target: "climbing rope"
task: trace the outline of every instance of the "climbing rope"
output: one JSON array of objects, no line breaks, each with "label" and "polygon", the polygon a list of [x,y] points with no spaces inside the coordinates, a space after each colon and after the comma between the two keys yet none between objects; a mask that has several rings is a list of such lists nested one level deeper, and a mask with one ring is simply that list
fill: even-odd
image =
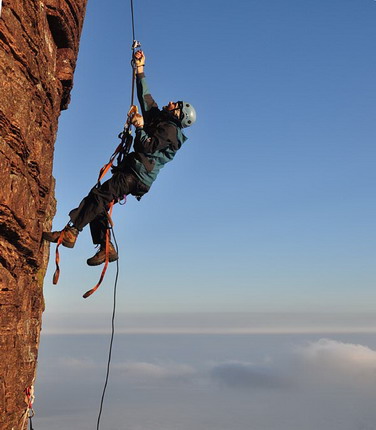
[{"label": "climbing rope", "polygon": [[133,0],[130,0],[131,14],[132,30],[133,41],[135,41],[135,26],[134,13]]},{"label": "climbing rope", "polygon": [[[135,36],[134,13],[133,0],[130,0],[131,7],[132,29],[133,42],[132,47],[132,59],[131,63],[132,67],[132,84],[130,110],[128,111],[126,124],[123,131],[119,136],[123,142],[125,140],[125,146],[124,150],[126,154],[130,151],[132,140],[130,133],[131,116],[137,113],[137,108],[134,104],[134,91],[136,75],[136,67],[134,61],[134,57],[135,49],[141,46],[139,42],[136,41]],[[104,402],[105,395],[108,383],[111,363],[113,342],[115,333],[116,298],[117,296],[117,287],[119,272],[119,258],[116,262],[117,269],[114,286],[113,299],[113,306],[111,322],[111,336],[110,340],[107,364],[105,381],[102,393],[97,421],[97,425],[96,430],[100,430],[100,423]],[[115,244],[116,251],[118,254],[118,246],[111,218],[109,220]],[[124,196],[125,200],[124,205],[126,201],[126,196]],[[106,254],[106,261],[108,257]]]},{"label": "climbing rope", "polygon": [[[109,378],[110,369],[112,354],[112,349],[115,332],[115,324],[116,306],[117,290],[117,286],[119,274],[119,260],[117,260],[116,263],[117,266],[114,286],[113,297],[113,305],[111,323],[111,335],[109,347],[108,358],[107,364],[105,381],[102,393],[97,421],[97,430],[99,430],[100,422],[103,408],[104,400]],[[112,230],[116,250],[118,253],[118,246],[114,230]]]},{"label": "climbing rope", "polygon": [[132,83],[131,96],[131,100],[130,105],[132,106],[134,103],[134,93],[135,85],[136,71],[136,67],[134,62],[134,58],[135,50],[141,46],[140,42],[136,40],[135,33],[135,26],[134,13],[133,0],[130,0],[131,11],[132,29],[132,36],[133,40],[132,47],[132,58],[131,62],[132,68]]}]

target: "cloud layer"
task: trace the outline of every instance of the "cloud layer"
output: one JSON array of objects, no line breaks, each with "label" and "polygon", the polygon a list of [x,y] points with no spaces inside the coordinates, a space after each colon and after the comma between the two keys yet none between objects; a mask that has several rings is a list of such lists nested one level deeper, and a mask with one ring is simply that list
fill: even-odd
[{"label": "cloud layer", "polygon": [[[107,413],[106,423],[109,428],[115,428],[125,419],[130,430],[150,430],[157,427],[169,430],[249,430],[250,423],[259,430],[373,430],[376,416],[373,400],[376,396],[376,350],[365,345],[324,338],[309,341],[289,342],[286,348],[281,348],[282,344],[273,344],[282,337],[268,336],[255,348],[256,338],[241,337],[237,345],[243,347],[242,353],[235,349],[230,336],[212,338],[213,342],[206,346],[207,337],[200,345],[203,350],[192,350],[202,337],[180,340],[186,346],[179,358],[171,353],[179,350],[169,336],[157,340],[161,348],[158,352],[152,338],[141,336],[132,346],[128,337],[127,354],[116,354],[111,369],[106,409]],[[53,430],[61,428],[58,416],[84,430],[91,428],[86,417],[95,413],[103,381],[106,355],[103,350],[98,349],[91,356],[88,345],[80,343],[81,358],[60,357],[41,367],[45,373],[38,381],[45,390],[37,389],[37,396],[41,395],[41,402],[35,406],[45,405],[47,411],[38,424],[39,430]],[[122,356],[128,356],[133,347],[145,348],[143,357],[121,360]],[[59,402],[53,397],[57,384],[59,388]]]},{"label": "cloud layer", "polygon": [[[287,355],[281,360],[269,358],[258,362],[252,362],[232,360],[206,363],[199,368],[187,363],[165,362],[131,361],[117,362],[112,365],[112,371],[116,373],[117,377],[134,382],[155,382],[173,379],[183,379],[187,381],[214,381],[233,388],[248,388],[252,389],[265,388],[273,389],[286,387],[295,383],[304,381],[305,384],[315,383],[323,378],[327,378],[332,381],[336,379],[342,383],[352,383],[356,377],[358,384],[367,384],[376,382],[376,351],[366,346],[341,342],[325,338],[292,348]],[[92,358],[81,358],[61,357],[56,365],[67,369],[67,373],[93,372],[97,373],[103,367],[102,363],[95,362]]]},{"label": "cloud layer", "polygon": [[[292,349],[287,359],[281,362],[269,360],[268,364],[245,362],[226,362],[215,365],[211,371],[212,377],[222,383],[231,387],[268,388],[286,387],[293,384],[302,383],[307,385],[320,383],[324,385],[336,381],[341,384],[353,384],[355,379],[358,386],[367,386],[376,382],[376,351],[366,346],[335,341],[330,339],[323,338],[316,341]],[[322,380],[326,378],[326,383]]]},{"label": "cloud layer", "polygon": [[[253,312],[251,313],[185,313],[171,314],[165,313],[155,314],[151,313],[143,314],[118,314],[116,320],[116,332],[126,334],[228,334],[305,333],[376,333],[376,327],[375,314],[343,313],[261,313]],[[96,313],[92,314],[78,313],[74,314],[66,313],[47,313],[44,316],[43,334],[104,334],[109,333],[110,327],[108,315]]]},{"label": "cloud layer", "polygon": [[319,367],[319,368],[336,372],[340,372],[344,371],[349,372],[369,372],[374,373],[376,369],[376,352],[368,347],[364,345],[344,343],[324,338],[316,342],[312,342],[308,346],[298,349],[298,353],[305,362]]},{"label": "cloud layer", "polygon": [[146,381],[149,380],[180,379],[186,379],[195,376],[197,372],[192,366],[185,364],[167,363],[159,364],[144,362],[125,362],[114,365],[114,371],[118,370],[121,376],[135,380],[142,380]]}]

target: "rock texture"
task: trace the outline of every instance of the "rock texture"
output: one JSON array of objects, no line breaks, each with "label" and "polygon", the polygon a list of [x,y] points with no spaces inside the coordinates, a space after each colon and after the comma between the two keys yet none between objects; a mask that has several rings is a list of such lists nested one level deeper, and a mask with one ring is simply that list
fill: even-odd
[{"label": "rock texture", "polygon": [[42,287],[48,256],[48,247],[41,242],[42,231],[50,227],[55,208],[52,168],[53,153],[60,111],[68,107],[79,42],[87,0],[3,0],[0,24],[0,245],[0,430],[24,429],[27,423],[27,405],[25,401],[25,389],[33,385],[35,376],[42,314],[44,306]]}]

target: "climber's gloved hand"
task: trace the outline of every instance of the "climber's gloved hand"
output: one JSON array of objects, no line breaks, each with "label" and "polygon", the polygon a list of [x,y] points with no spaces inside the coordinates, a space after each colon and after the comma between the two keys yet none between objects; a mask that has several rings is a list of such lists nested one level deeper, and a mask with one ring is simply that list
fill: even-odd
[{"label": "climber's gloved hand", "polygon": [[142,128],[144,125],[144,119],[142,115],[138,113],[136,113],[132,116],[131,121],[132,125],[133,125],[137,128]]},{"label": "climber's gloved hand", "polygon": [[135,52],[133,57],[135,66],[138,67],[143,67],[145,64],[145,56],[142,50],[140,50]]}]

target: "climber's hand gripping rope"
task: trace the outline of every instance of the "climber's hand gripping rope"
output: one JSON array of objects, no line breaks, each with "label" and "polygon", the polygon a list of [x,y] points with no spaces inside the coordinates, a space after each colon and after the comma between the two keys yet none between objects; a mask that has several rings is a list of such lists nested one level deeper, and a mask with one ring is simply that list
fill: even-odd
[{"label": "climber's hand gripping rope", "polygon": [[135,68],[140,67],[144,67],[145,65],[145,55],[142,50],[137,50],[139,51],[134,52],[133,57],[133,64]]}]

